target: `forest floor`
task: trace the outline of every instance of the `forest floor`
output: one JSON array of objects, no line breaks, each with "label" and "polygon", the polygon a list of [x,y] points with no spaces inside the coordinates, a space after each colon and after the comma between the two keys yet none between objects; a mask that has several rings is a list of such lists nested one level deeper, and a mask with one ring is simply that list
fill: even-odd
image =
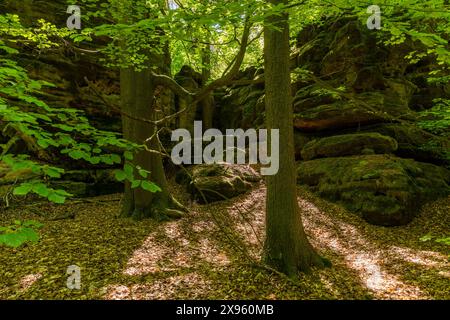
[{"label": "forest floor", "polygon": [[[299,188],[299,203],[302,209],[305,228],[315,248],[332,262],[332,267],[301,274],[295,282],[258,264],[264,236],[264,211],[265,189],[263,182],[247,194],[229,200],[206,205],[193,204],[181,187],[173,183],[174,192],[188,207],[189,213],[181,220],[158,223],[152,220],[136,221],[117,217],[120,206],[121,194],[71,201],[64,205],[40,204],[28,204],[0,211],[0,225],[9,223],[17,219],[31,219],[43,222],[40,243],[15,249],[0,247],[0,299],[450,299],[450,268],[448,247],[433,241],[422,242],[418,239],[427,234],[448,235],[450,223],[450,197],[425,205],[420,215],[408,226],[389,228],[373,226],[338,206],[317,198],[305,189]],[[81,267],[81,290],[71,290],[66,287],[67,269],[71,264]],[[57,219],[62,215],[70,218]]]}]

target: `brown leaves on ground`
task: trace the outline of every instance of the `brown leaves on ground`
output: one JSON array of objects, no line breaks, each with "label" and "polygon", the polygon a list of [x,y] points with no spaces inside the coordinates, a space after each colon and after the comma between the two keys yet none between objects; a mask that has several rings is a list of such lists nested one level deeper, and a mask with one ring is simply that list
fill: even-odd
[{"label": "brown leaves on ground", "polygon": [[[320,253],[332,261],[334,267],[300,275],[296,284],[278,275],[254,266],[262,254],[265,223],[264,211],[265,201],[265,188],[262,182],[257,188],[245,195],[229,200],[206,205],[189,203],[189,214],[179,220],[159,224],[152,221],[136,221],[116,218],[119,203],[104,201],[115,197],[102,197],[102,202],[77,203],[47,208],[56,211],[73,210],[77,215],[73,221],[45,221],[41,242],[36,246],[27,246],[21,249],[8,249],[0,254],[1,262],[10,264],[0,272],[0,298],[66,298],[85,299],[94,298],[117,299],[371,299],[449,299],[449,263],[445,245],[432,242],[422,242],[418,239],[429,232],[438,235],[449,233],[449,197],[424,206],[422,213],[409,226],[390,228],[373,226],[338,206],[317,198],[304,189],[299,189],[299,201],[306,230],[313,245]],[[82,289],[76,293],[65,288],[65,268],[72,264],[80,265],[82,269]],[[181,195],[187,204],[187,195],[175,185],[177,195]],[[31,215],[25,211],[12,214],[17,217]],[[3,221],[12,218],[10,213],[0,217]]]}]

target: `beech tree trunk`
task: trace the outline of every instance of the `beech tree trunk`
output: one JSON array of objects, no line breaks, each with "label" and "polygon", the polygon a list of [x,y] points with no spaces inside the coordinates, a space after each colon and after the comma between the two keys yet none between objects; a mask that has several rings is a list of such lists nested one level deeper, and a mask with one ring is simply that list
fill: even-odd
[{"label": "beech tree trunk", "polygon": [[[280,129],[280,162],[278,174],[267,177],[266,222],[265,262],[272,267],[290,276],[294,276],[300,271],[306,271],[313,265],[323,265],[323,261],[316,253],[310,244],[304,231],[296,191],[296,174],[294,152],[293,114],[289,60],[290,51],[288,14],[270,16],[266,22],[279,28],[279,31],[269,26],[265,26],[264,35],[265,46],[264,50],[265,60],[265,95],[267,129]],[[282,0],[269,0],[273,5],[283,2]]]},{"label": "beech tree trunk", "polygon": [[[143,150],[135,154],[132,165],[140,167],[151,172],[149,179],[161,188],[163,192],[153,193],[146,191],[141,188],[132,189],[130,183],[126,182],[122,213],[126,216],[132,216],[136,218],[153,217],[161,217],[164,213],[165,209],[169,207],[169,194],[165,175],[161,155]],[[130,68],[121,70],[120,80],[121,82],[121,98],[122,110],[128,114],[134,117],[156,120],[156,112],[154,109],[154,101],[155,87],[152,82],[151,74],[149,70],[137,72],[134,69]],[[122,117],[124,138],[132,142],[141,144],[155,132],[155,126],[151,124],[135,120],[124,116]],[[159,146],[156,140],[154,139],[147,144],[150,149],[160,151]]]},{"label": "beech tree trunk", "polygon": [[[152,123],[141,121],[135,119],[159,120],[155,101],[156,97],[157,87],[151,72],[156,69],[163,74],[169,73],[170,67],[170,57],[168,45],[155,42],[154,46],[160,46],[162,53],[148,52],[148,61],[145,68],[141,71],[137,71],[132,67],[121,69],[120,74],[121,98],[121,110],[130,117],[122,115],[123,134],[125,139],[140,145],[144,144],[147,139],[153,136],[158,128]],[[149,217],[161,220],[180,217],[182,213],[176,209],[184,210],[182,206],[173,198],[169,191],[164,169],[160,145],[156,137],[146,143],[148,149],[155,152],[143,150],[136,153],[130,163],[134,168],[139,167],[150,172],[148,179],[160,187],[163,191],[154,193],[145,190],[141,188],[131,188],[131,183],[125,182],[125,192],[122,207],[122,215],[140,219]],[[124,18],[124,22],[131,24],[132,18]],[[129,8],[134,8],[130,5],[135,2],[131,0]],[[142,179],[138,174],[135,178]],[[132,13],[128,12],[130,17]]]}]

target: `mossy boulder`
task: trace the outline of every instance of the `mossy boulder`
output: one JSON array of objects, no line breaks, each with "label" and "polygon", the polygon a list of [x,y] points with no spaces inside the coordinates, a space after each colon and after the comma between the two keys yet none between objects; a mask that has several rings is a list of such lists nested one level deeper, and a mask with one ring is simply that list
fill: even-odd
[{"label": "mossy boulder", "polygon": [[414,125],[402,124],[378,124],[380,125],[370,126],[361,130],[375,132],[394,138],[398,143],[398,148],[395,154],[401,157],[410,158],[423,162],[428,162],[440,165],[445,165],[449,166],[450,164],[446,155],[450,149],[450,139],[436,136]]},{"label": "mossy boulder", "polygon": [[256,182],[260,180],[259,174],[248,166],[244,165],[218,164],[201,164],[203,165],[193,166],[186,171],[182,170],[177,173],[176,182],[185,185],[193,198],[201,203],[207,203],[230,199],[246,192],[252,188],[252,182]]},{"label": "mossy boulder", "polygon": [[256,126],[264,124],[264,88],[260,85],[245,85],[243,86],[237,86],[225,89],[227,90],[221,96],[217,97],[218,103],[217,123],[219,123],[222,130],[230,128],[252,128]]},{"label": "mossy boulder", "polygon": [[305,110],[313,108],[317,106],[331,104],[342,99],[337,93],[325,89],[318,85],[314,84],[299,89],[296,93],[293,100],[294,113],[299,113]]},{"label": "mossy boulder", "polygon": [[343,156],[365,154],[369,153],[374,154],[393,153],[397,148],[397,142],[393,138],[376,133],[361,133],[359,134],[346,134],[327,137],[311,141],[305,145],[301,152],[302,158],[305,160],[310,160],[318,158],[331,157],[338,157]]},{"label": "mossy boulder", "polygon": [[340,129],[352,127],[356,127],[361,125],[385,122],[388,120],[386,116],[369,111],[367,107],[362,104],[355,101],[339,101],[331,104],[321,105],[308,109],[296,114],[294,118],[294,125],[296,129],[305,132],[313,132],[318,131]]},{"label": "mossy boulder", "polygon": [[352,94],[352,98],[348,100],[346,99],[340,100],[330,104],[319,105],[312,108],[308,108],[295,114],[294,121],[294,125],[298,130],[306,132],[312,132],[350,128],[373,124],[392,122],[395,118],[400,117],[405,119],[414,118],[414,113],[409,109],[407,105],[393,99],[388,95],[381,92],[366,92],[358,94]]},{"label": "mossy boulder", "polygon": [[301,162],[298,167],[298,183],[309,186],[315,192],[327,199],[341,203],[351,211],[360,214],[368,222],[377,225],[389,226],[404,225],[411,221],[422,205],[427,202],[450,193],[450,172],[444,168],[431,164],[418,162],[411,159],[403,159],[388,155],[363,155],[347,157],[327,158]]}]

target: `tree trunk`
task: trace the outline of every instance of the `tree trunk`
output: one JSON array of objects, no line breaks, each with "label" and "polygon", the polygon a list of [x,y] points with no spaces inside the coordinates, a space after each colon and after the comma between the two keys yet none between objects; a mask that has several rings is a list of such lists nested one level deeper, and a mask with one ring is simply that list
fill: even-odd
[{"label": "tree trunk", "polygon": [[[129,182],[125,182],[125,192],[122,207],[122,216],[130,216],[137,219],[150,217],[160,220],[164,220],[168,218],[179,218],[181,214],[180,210],[184,210],[183,206],[176,201],[169,192],[163,164],[160,145],[156,137],[146,143],[148,149],[157,152],[151,152],[144,150],[137,152],[130,163],[135,167],[139,167],[150,172],[148,179],[160,187],[163,191],[154,193],[139,188],[132,188]],[[121,107],[124,112],[134,118],[141,119],[158,120],[157,106],[155,102],[157,87],[153,80],[152,71],[154,67],[163,73],[168,73],[170,69],[170,58],[168,46],[162,46],[162,54],[149,53],[149,62],[146,69],[137,72],[133,67],[121,69],[120,74],[121,98]],[[154,124],[136,120],[126,116],[122,116],[123,134],[125,139],[141,145],[159,129]],[[136,176],[135,178],[143,179],[142,177]]]},{"label": "tree trunk", "polygon": [[[213,92],[210,92],[205,99],[203,99],[200,103],[202,111],[203,128],[205,130],[213,128],[214,108],[214,99]],[[211,76],[211,70],[210,72],[211,64],[211,50],[209,45],[205,45],[202,51],[202,86],[206,86],[206,83],[210,80]]]},{"label": "tree trunk", "polygon": [[[307,271],[312,265],[323,265],[322,259],[315,252],[308,240],[304,231],[296,191],[296,174],[294,152],[293,116],[289,62],[290,47],[289,42],[289,31],[288,14],[270,16],[266,22],[279,27],[278,31],[269,26],[265,26],[265,46],[264,50],[265,58],[266,117],[267,129],[280,129],[280,162],[278,174],[267,177],[265,262],[272,267],[290,276],[294,276],[300,271]],[[269,0],[274,4],[282,3],[280,0]]]},{"label": "tree trunk", "polygon": [[[158,185],[163,192],[153,193],[144,190],[140,188],[132,189],[130,183],[126,182],[124,200],[122,210],[123,215],[138,218],[160,216],[169,205],[169,193],[167,189],[167,183],[164,172],[161,155],[142,150],[135,155],[131,165],[140,167],[151,172],[150,180]],[[121,84],[121,96],[122,110],[134,117],[156,120],[154,106],[154,97],[155,87],[152,82],[150,71],[146,70],[138,72],[131,68],[121,70],[120,80]],[[151,124],[131,119],[125,116],[122,117],[124,138],[137,144],[141,144],[155,132],[155,126]],[[147,144],[150,149],[159,150],[158,143],[154,139]]]}]

